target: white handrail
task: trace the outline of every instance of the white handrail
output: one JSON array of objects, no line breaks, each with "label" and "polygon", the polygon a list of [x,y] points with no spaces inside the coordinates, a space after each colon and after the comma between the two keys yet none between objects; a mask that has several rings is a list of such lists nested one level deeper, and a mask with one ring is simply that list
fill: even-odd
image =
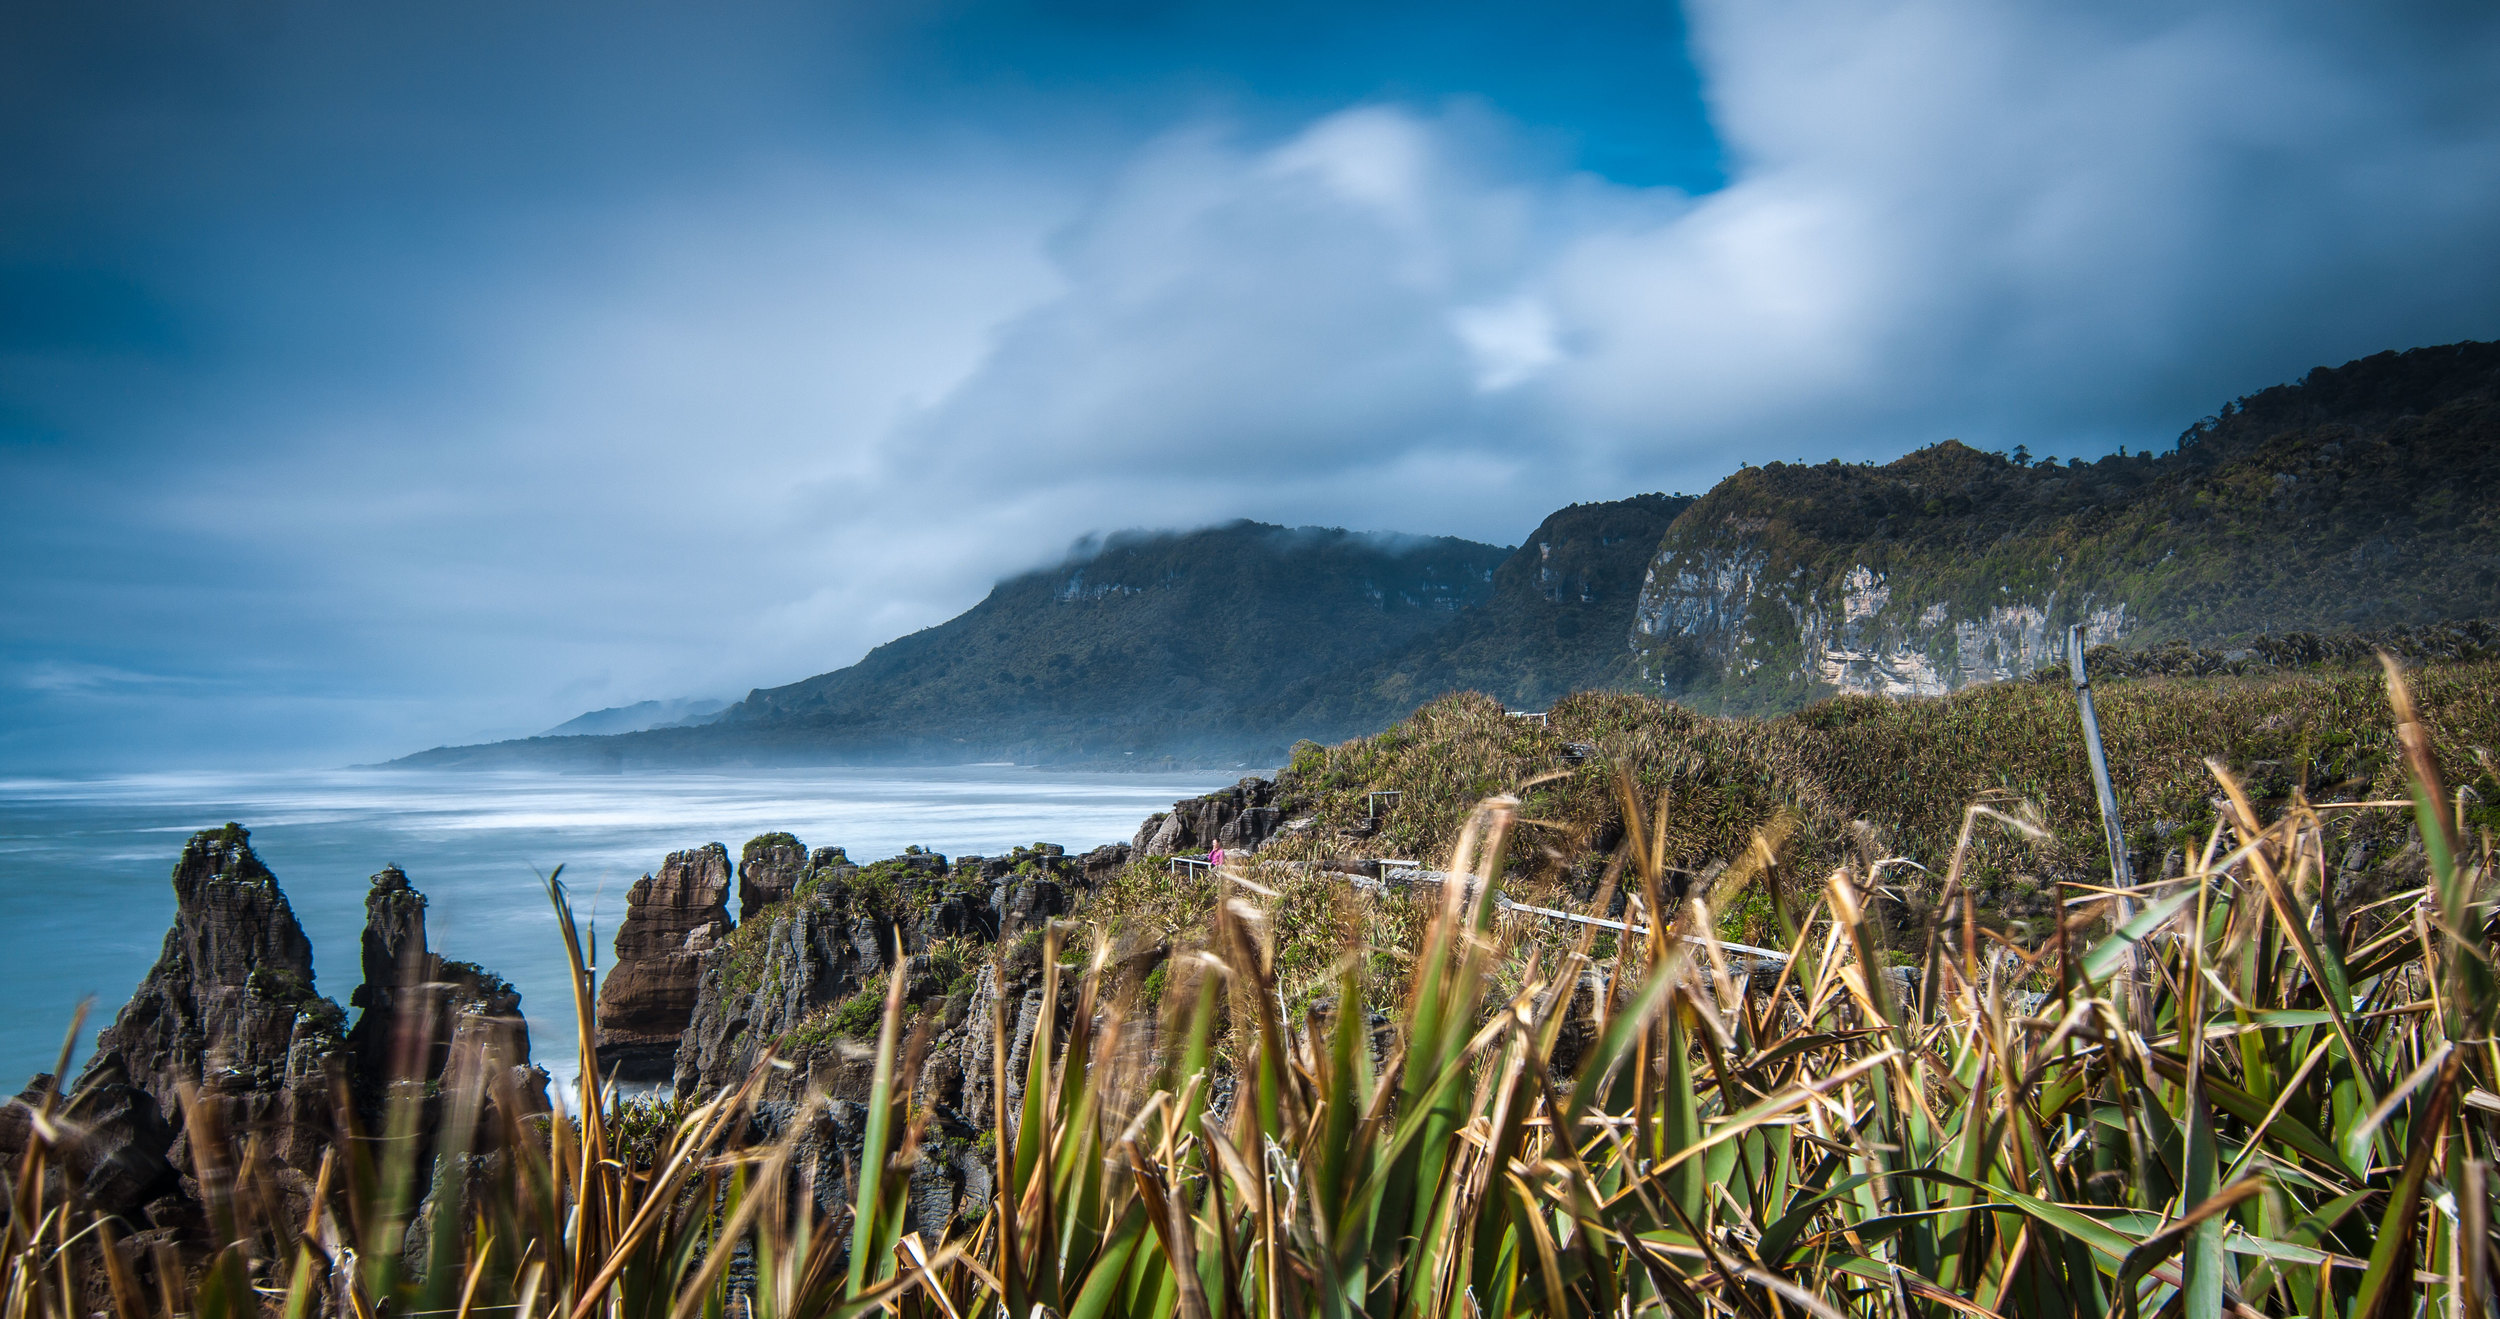
[{"label": "white handrail", "polygon": [[[1648,934],[1648,928],[1611,920],[1517,902],[1502,895],[1496,895],[1498,904],[1505,910],[1522,911],[1545,917],[1634,934]],[[1720,940],[1716,944],[1724,949],[1782,961],[1790,960],[1790,953],[1780,950]],[[1707,946],[1713,941],[1697,936],[1679,936],[1686,942],[1700,946]]]}]

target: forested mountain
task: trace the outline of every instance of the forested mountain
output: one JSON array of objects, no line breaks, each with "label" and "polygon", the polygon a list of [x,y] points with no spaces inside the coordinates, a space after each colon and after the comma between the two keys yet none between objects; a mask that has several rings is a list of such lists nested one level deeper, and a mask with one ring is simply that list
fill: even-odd
[{"label": "forested mountain", "polygon": [[1631,624],[1644,686],[1714,712],[1763,714],[1837,690],[1924,695],[2023,674],[2063,659],[2066,627],[2084,623],[2093,643],[2226,645],[2271,632],[2374,629],[2500,614],[2500,344],[2471,343],[2372,356],[2243,398],[2191,426],[2170,451],[2040,464],[1947,441],[1882,466],[1772,464],[1739,470],[1685,512],[1662,543]]},{"label": "forested mountain", "polygon": [[1626,643],[1626,620],[1640,593],[1644,571],[1668,527],[1694,499],[1683,495],[1646,494],[1619,501],[1572,505],[1549,516],[1495,572],[1491,597],[1460,615],[1450,627],[1421,636],[1396,652],[1291,685],[1260,707],[1260,723],[1324,741],[1376,731],[1437,696],[1453,691],[1477,691],[1496,696],[1514,709],[1539,710],[1572,691],[1629,685],[1637,676],[1637,656]]},{"label": "forested mountain", "polygon": [[2172,449],[2055,464],[1946,441],[1883,465],[1748,465],[1699,498],[1652,494],[1556,511],[1515,552],[1477,542],[1240,523],[1190,533],[1117,535],[1051,568],[1011,578],[958,618],[881,646],[852,666],[755,693],[702,725],[437,749],[397,763],[451,765],[533,762],[598,765],[999,760],[1113,764],[1179,759],[1274,763],[1297,738],[1333,740],[1381,729],[1443,692],[1482,690],[1514,708],[1540,708],[1570,691],[1620,686],[1660,694],[1714,713],[1775,713],[1839,691],[1921,696],[2026,674],[2063,659],[2068,625],[2083,624],[2093,645],[2189,644],[2223,650],[2269,634],[2350,632],[2500,616],[2500,345],[2470,343],[2379,354],[2244,397],[2189,427]]},{"label": "forested mountain", "polygon": [[542,761],[632,765],[830,761],[1124,760],[1135,754],[1206,759],[1270,750],[1277,732],[1251,716],[1280,689],[1410,650],[1489,598],[1506,549],[1470,541],[1238,523],[1189,533],[1117,535],[1053,568],[1010,578],[957,618],[877,647],[855,665],[754,693],[707,724],[596,738],[550,737],[422,753],[399,763],[439,765]]}]

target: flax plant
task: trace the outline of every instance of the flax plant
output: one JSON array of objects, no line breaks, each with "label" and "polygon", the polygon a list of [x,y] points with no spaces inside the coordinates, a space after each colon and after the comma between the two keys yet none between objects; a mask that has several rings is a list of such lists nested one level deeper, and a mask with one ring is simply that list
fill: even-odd
[{"label": "flax plant", "polygon": [[[1364,948],[1346,948],[1330,995],[1279,996],[1268,893],[1228,878],[1205,946],[1176,950],[1159,1006],[1140,1006],[1098,932],[1078,965],[1061,964],[1074,925],[1045,930],[1040,1014],[1016,1075],[1004,1005],[989,1012],[995,1198],[977,1224],[945,1241],[915,1231],[909,1184],[922,1119],[913,1097],[923,1038],[906,1032],[905,975],[890,981],[845,1212],[824,1215],[807,1145],[823,1095],[772,1125],[756,1121],[773,1058],[734,1090],[665,1108],[627,1103],[601,1087],[583,976],[581,1083],[567,1114],[532,1113],[504,1068],[477,1059],[441,1097],[401,1094],[383,1133],[340,1140],[298,1220],[272,1213],[267,1163],[248,1140],[211,1187],[217,1248],[201,1258],[136,1260],[50,1169],[75,1137],[80,1096],[42,1096],[12,1190],[0,1316],[169,1315],[850,1316],[1458,1319],[1486,1315],[1903,1316],[2495,1316],[2490,1166],[2500,1134],[2490,842],[2467,837],[2464,798],[2446,788],[2400,673],[2387,686],[2411,790],[2408,801],[2313,805],[2296,792],[2269,819],[2223,764],[2211,764],[2219,815],[2179,875],[2134,889],[2122,926],[2109,888],[2070,885],[2058,929],[2027,947],[1981,927],[1960,875],[1977,837],[2039,828],[2020,814],[1975,805],[1943,865],[1925,956],[1903,974],[1888,968],[1870,919],[1889,861],[1848,861],[1809,886],[1782,878],[1776,831],[1759,836],[1704,897],[1674,898],[1664,860],[1672,803],[1641,804],[1621,778],[1623,829],[1598,902],[1627,891],[1621,938],[1521,939],[1499,895],[1524,807],[1497,795],[1468,818],[1402,982],[1373,982]],[[2422,885],[2347,911],[2324,852],[2330,816],[2341,810],[2404,811],[2422,838]],[[1761,886],[1786,956],[1743,962],[1719,943],[1714,911]],[[549,896],[578,973],[582,953],[559,882]]]}]

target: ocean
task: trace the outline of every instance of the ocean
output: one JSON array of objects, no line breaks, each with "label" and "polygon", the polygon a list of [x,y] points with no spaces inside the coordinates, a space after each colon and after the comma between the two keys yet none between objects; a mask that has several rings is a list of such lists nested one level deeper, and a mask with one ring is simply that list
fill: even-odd
[{"label": "ocean", "polygon": [[0,779],[0,1002],[0,1095],[53,1065],[79,1000],[94,999],[72,1073],[159,953],[175,907],[168,875],[189,833],[238,821],[286,893],[314,945],[316,989],[344,1005],[359,979],[358,952],[369,875],[397,863],[428,898],[429,944],[438,954],[487,966],[520,989],[538,1061],[561,1079],[573,1073],[574,1018],[560,939],[540,875],[560,865],[579,918],[597,918],[603,948],[623,916],[626,889],[671,851],[721,841],[734,858],[748,838],[788,830],[809,847],[841,845],[861,864],[917,844],[943,853],[992,855],[1038,840],[1077,851],[1129,838],[1148,814],[1231,782],[1240,771],[1165,775],[1068,773],[997,766],[929,769],[847,769],[599,775],[517,772],[347,770],[280,774],[161,774],[122,777]]}]

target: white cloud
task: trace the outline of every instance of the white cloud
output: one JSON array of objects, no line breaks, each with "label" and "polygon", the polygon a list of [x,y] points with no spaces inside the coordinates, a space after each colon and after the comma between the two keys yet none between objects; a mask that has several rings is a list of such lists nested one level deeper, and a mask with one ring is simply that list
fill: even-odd
[{"label": "white cloud", "polygon": [[1339,469],[1375,455],[1529,445],[1570,476],[1698,486],[1773,442],[1783,457],[1877,454],[1951,435],[2058,450],[2165,437],[2228,395],[2362,352],[2500,331],[2500,90],[2470,73],[2500,59],[2491,23],[2461,18],[2439,33],[2333,6],[2122,6],[2077,10],[1924,0],[1877,3],[1697,4],[1692,22],[1711,107],[1732,161],[1728,187],[1697,199],[1497,165],[1484,115],[1368,106],[1329,117],[1263,152],[1201,130],[1161,142],[1068,234],[1059,257],[1067,291],[1004,332],[988,364],[910,435],[1027,480],[1078,488],[1107,460],[1191,475],[1257,458],[1243,481],[1265,489],[1283,465]]},{"label": "white cloud", "polygon": [[1078,487],[1130,469],[1192,479],[1229,471],[1250,491],[1293,464],[1346,464],[1418,439],[1418,428],[1449,434],[1464,426],[1468,360],[1444,327],[1448,302],[1516,269],[1525,252],[1508,195],[1446,176],[1455,165],[1428,121],[1403,111],[1371,107],[1331,117],[1281,145],[1259,152],[1204,128],[1173,134],[1145,150],[1055,247],[1066,291],[1002,329],[982,370],[896,439],[897,451],[938,462],[949,478]]},{"label": "white cloud", "polygon": [[2040,445],[2075,433],[2177,425],[2232,393],[2355,354],[2500,330],[2500,87],[2454,76],[2500,57],[2488,20],[2432,35],[2335,6],[2025,7],[1923,0],[1870,5],[1805,2],[1697,5],[1693,25],[1717,123],[1737,162],[1731,185],[1667,222],[1567,240],[1552,265],[1578,352],[1562,373],[1561,401],[1625,436],[1678,447],[1780,433],[1804,450],[1847,444],[1852,428],[1878,428],[1888,444],[1979,428]]},{"label": "white cloud", "polygon": [[1487,393],[1509,389],[1536,377],[1562,358],[1555,317],[1543,302],[1523,297],[1496,304],[1458,308],[1452,315],[1452,328],[1474,358],[1477,390]]}]

